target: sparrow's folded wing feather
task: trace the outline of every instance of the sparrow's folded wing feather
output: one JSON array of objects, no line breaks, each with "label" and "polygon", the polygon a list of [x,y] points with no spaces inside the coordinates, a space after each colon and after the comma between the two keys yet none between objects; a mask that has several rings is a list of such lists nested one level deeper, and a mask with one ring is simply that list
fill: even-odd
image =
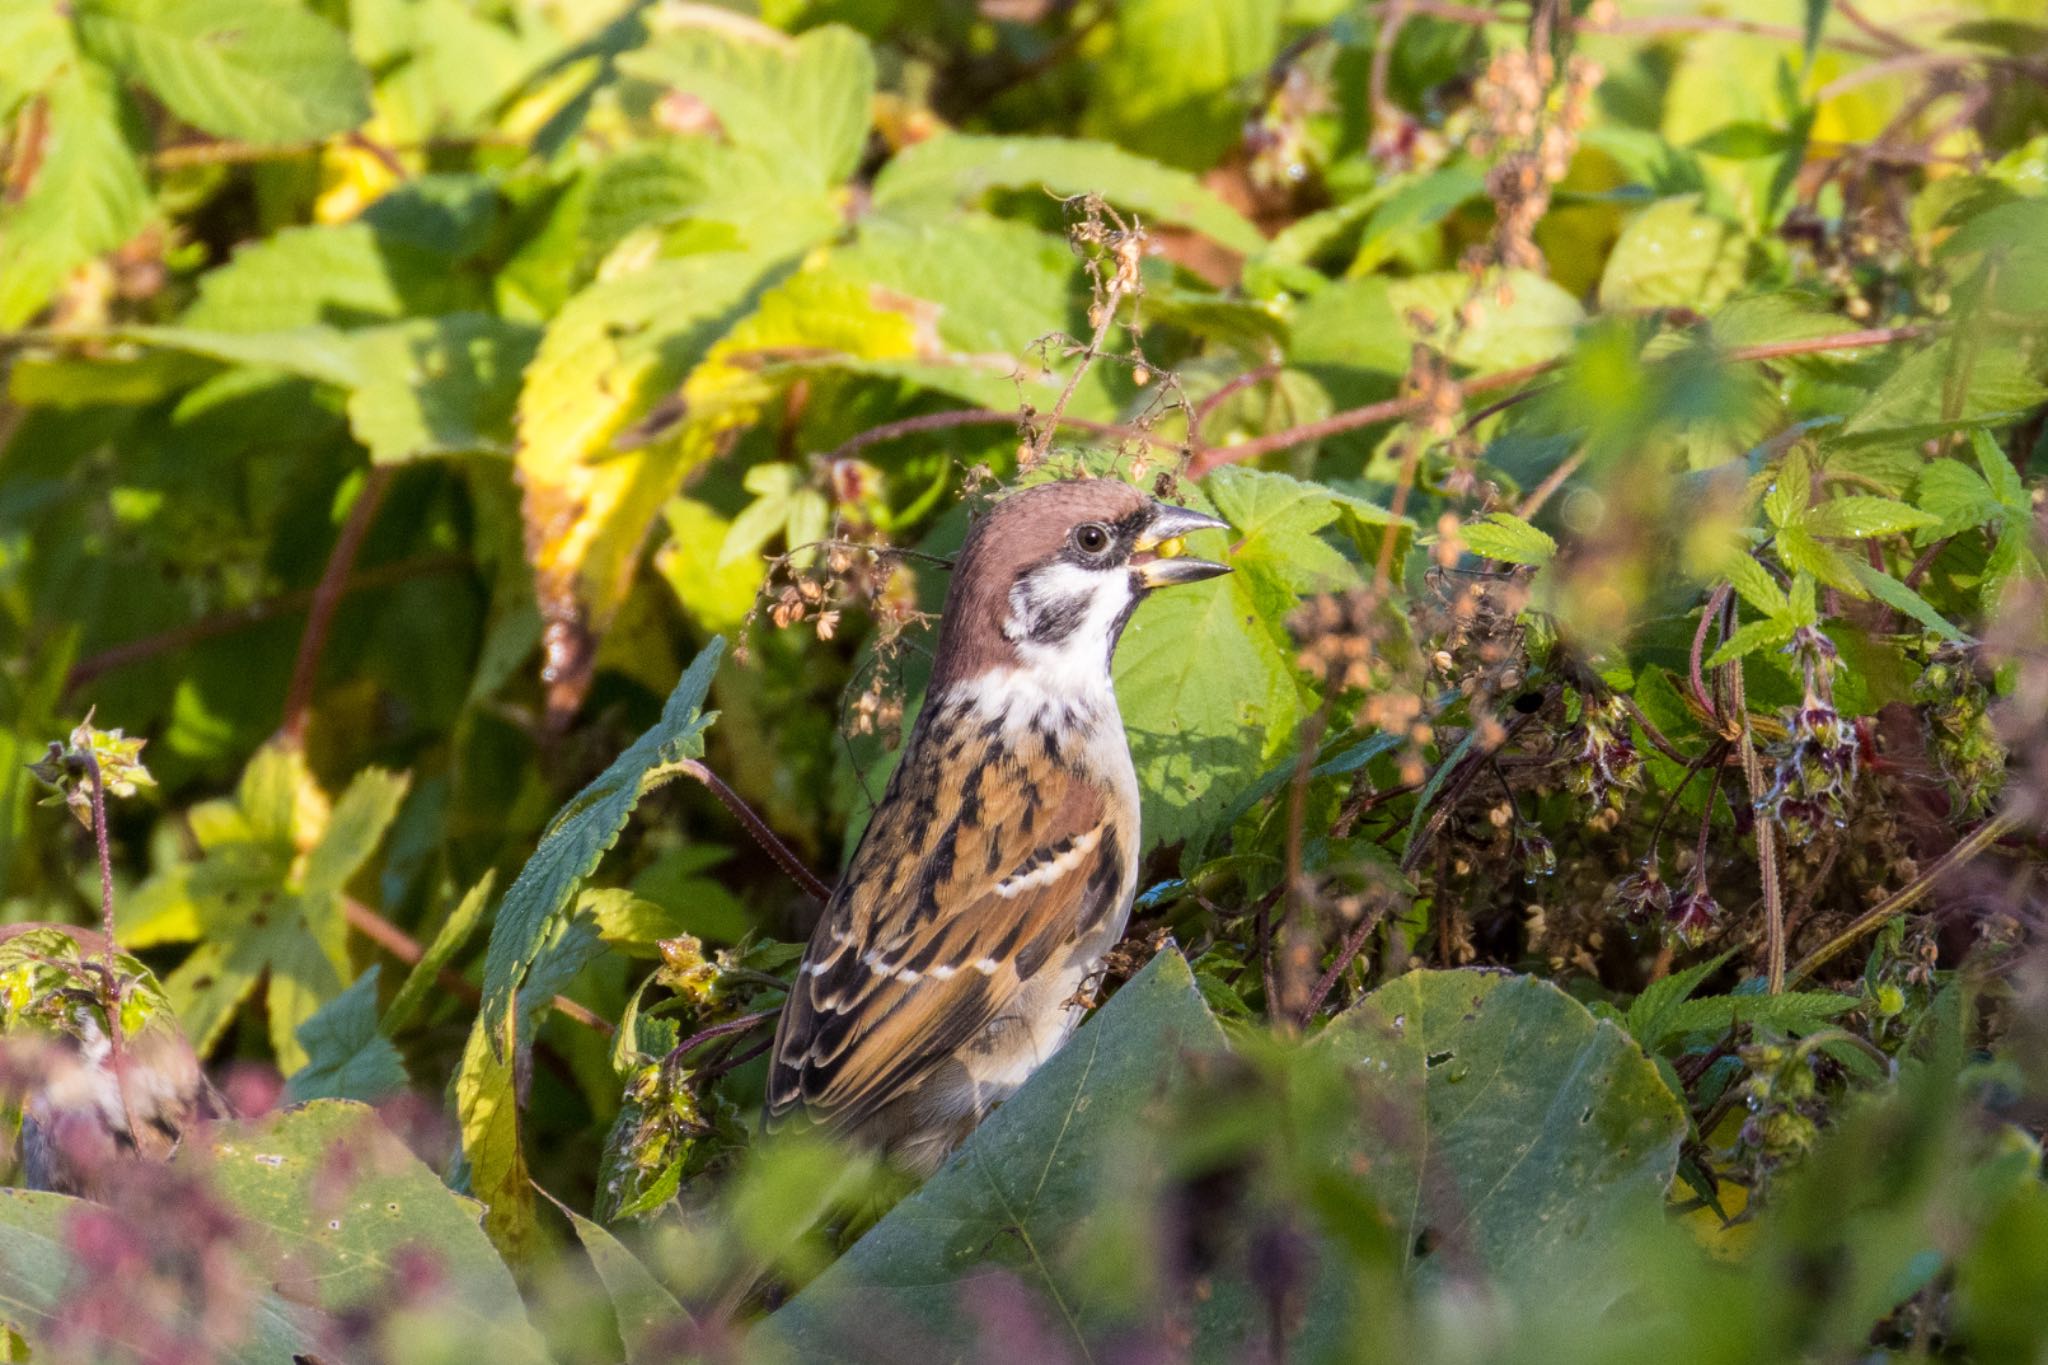
[{"label": "sparrow's folded wing feather", "polygon": [[807,952],[779,1026],[769,1084],[770,1114],[798,1109],[852,1127],[913,1087],[929,1067],[952,1054],[995,1019],[1026,982],[1065,955],[1059,950],[1117,907],[1130,832],[1119,826],[1100,786],[1051,758],[1030,761],[951,742],[922,764],[913,746]]}]

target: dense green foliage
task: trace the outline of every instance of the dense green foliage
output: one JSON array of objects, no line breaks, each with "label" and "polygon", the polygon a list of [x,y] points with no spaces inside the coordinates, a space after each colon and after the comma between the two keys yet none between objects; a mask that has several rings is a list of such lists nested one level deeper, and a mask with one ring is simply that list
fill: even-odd
[{"label": "dense green foliage", "polygon": [[[1475,1360],[2048,1359],[2048,980],[2040,832],[2048,804],[2048,600],[2037,499],[2048,465],[2048,27],[2030,1],[1490,5],[1323,0],[764,0],[758,9],[559,0],[0,0],[0,925],[114,923],[122,957],[48,928],[0,938],[1,1078],[20,1107],[40,1037],[182,1028],[243,1112],[87,1200],[0,1190],[0,1316],[34,1360],[811,1358]],[[1230,523],[1189,546],[1236,572],[1146,602],[1114,664],[1144,806],[1145,888],[1090,1023],[922,1189],[812,1137],[759,1138],[762,1040],[825,882],[852,848],[921,696],[946,563],[976,502],[1020,482],[1076,474],[1127,478]]]}]

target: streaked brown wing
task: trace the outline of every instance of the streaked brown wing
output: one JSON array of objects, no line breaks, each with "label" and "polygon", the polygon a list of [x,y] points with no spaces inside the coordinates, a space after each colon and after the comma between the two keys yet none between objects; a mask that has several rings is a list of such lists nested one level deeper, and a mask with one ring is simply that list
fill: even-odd
[{"label": "streaked brown wing", "polygon": [[1127,837],[1097,786],[1049,759],[1023,764],[1009,755],[924,735],[905,759],[806,952],[779,1024],[769,1082],[769,1113],[776,1117],[798,1109],[843,1127],[857,1127],[986,1027],[1026,983],[1094,920],[1113,911],[1120,892]]}]

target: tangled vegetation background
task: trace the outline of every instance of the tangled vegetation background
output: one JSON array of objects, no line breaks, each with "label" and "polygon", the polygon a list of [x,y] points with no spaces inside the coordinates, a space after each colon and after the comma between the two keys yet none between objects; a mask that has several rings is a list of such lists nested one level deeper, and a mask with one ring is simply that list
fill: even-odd
[{"label": "tangled vegetation background", "polygon": [[[2042,948],[2048,766],[2048,602],[2036,507],[2048,449],[2048,31],[2035,0],[1465,4],[1441,0],[764,0],[758,14],[674,0],[0,0],[0,921],[55,924],[0,941],[8,1089],[17,1119],[78,1063],[183,1030],[240,1116],[187,1132],[166,1164],[113,1168],[90,1194],[0,1192],[0,1311],[9,1359],[1847,1360],[1884,1356],[2039,1362],[2048,1350],[2048,959]],[[795,954],[917,707],[946,560],[974,504],[1021,480],[1081,472],[1133,479],[1230,521],[1194,548],[1237,572],[1145,604],[1116,663],[1146,810],[1145,891],[1085,1031],[919,1192],[814,1139],[757,1137],[762,1048]]]}]

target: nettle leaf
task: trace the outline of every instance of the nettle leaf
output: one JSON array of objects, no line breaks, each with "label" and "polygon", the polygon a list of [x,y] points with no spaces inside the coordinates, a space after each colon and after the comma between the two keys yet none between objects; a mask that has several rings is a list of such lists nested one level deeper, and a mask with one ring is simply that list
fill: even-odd
[{"label": "nettle leaf", "polygon": [[119,247],[143,227],[150,212],[150,198],[127,126],[133,114],[105,70],[75,58],[46,91],[46,130],[39,160],[18,199],[11,193],[0,214],[0,327],[17,328],[41,310],[73,270],[96,256]]},{"label": "nettle leaf", "polygon": [[1473,295],[1471,276],[1450,270],[1395,281],[1387,286],[1388,298],[1405,324],[1418,317],[1427,321],[1427,330],[1411,333],[1417,341],[1448,337],[1451,360],[1483,372],[1510,369],[1553,359],[1569,349],[1578,326],[1586,316],[1578,300],[1551,280],[1529,271],[1510,271],[1480,291],[1473,303],[1477,310],[1470,326],[1456,326],[1457,313]]},{"label": "nettle leaf", "polygon": [[1849,418],[1842,428],[1843,439],[1891,441],[1917,439],[1959,429],[2002,425],[2018,418],[2048,398],[2048,392],[2017,345],[2002,336],[1972,334],[1966,339],[1950,334],[1906,358]]},{"label": "nettle leaf", "polygon": [[1626,1027],[1642,1047],[1653,1052],[1660,1050],[1669,1032],[1668,1023],[1672,1011],[1734,955],[1730,950],[1652,982],[1633,1000],[1625,1017]]},{"label": "nettle leaf", "polygon": [[491,1046],[503,1053],[503,1021],[509,1016],[514,996],[579,887],[618,838],[641,795],[673,773],[676,763],[702,757],[705,732],[715,715],[702,707],[725,646],[722,638],[714,637],[682,675],[664,706],[662,717],[557,813],[502,902],[493,923],[485,965],[482,1017],[493,1022]]},{"label": "nettle leaf", "polygon": [[[0,1323],[23,1336],[38,1358],[65,1359],[65,1347],[78,1348],[77,1317],[94,1285],[81,1282],[75,1248],[108,1214],[100,1204],[56,1193],[0,1187],[0,1319]],[[274,1292],[258,1292],[236,1311],[224,1295],[197,1302],[167,1302],[163,1295],[151,1298],[151,1321],[135,1320],[131,1340],[123,1334],[126,1323],[99,1315],[91,1341],[104,1348],[128,1347],[130,1359],[149,1359],[167,1339],[204,1344],[208,1359],[254,1365],[315,1358],[328,1332],[318,1314]]]},{"label": "nettle leaf", "polygon": [[1765,648],[1784,644],[1791,639],[1796,627],[1791,621],[1783,618],[1771,618],[1743,624],[1708,657],[1705,666],[1716,667]]},{"label": "nettle leaf", "polygon": [[440,455],[482,452],[509,454],[513,447],[512,420],[525,369],[538,347],[539,328],[483,314],[462,313],[358,331],[352,339],[358,378],[346,406],[352,430],[378,463]]},{"label": "nettle leaf", "polygon": [[1609,311],[1663,307],[1710,309],[1734,292],[1747,276],[1750,253],[1748,242],[1738,225],[1703,211],[1697,194],[1660,200],[1628,222],[1608,259],[1599,289],[1600,306]]},{"label": "nettle leaf", "polygon": [[1222,532],[1206,546],[1198,536],[1190,553],[1231,562],[1235,573],[1156,595],[1140,606],[1117,653],[1114,667],[1119,700],[1140,781],[1147,846],[1184,842],[1216,828],[1241,793],[1257,783],[1315,700],[1294,669],[1295,647],[1283,624],[1305,593],[1343,589],[1361,581],[1356,566],[1322,536],[1351,517],[1398,532],[1409,525],[1374,505],[1289,476],[1232,466],[1211,474],[1205,486],[1216,513],[1231,522],[1235,550],[1225,555]]},{"label": "nettle leaf", "polygon": [[1775,618],[1788,616],[1791,605],[1786,594],[1769,572],[1749,553],[1738,553],[1730,557],[1724,573],[1735,590],[1751,607],[1769,617]]},{"label": "nettle leaf", "polygon": [[1225,1043],[1179,953],[1167,950],[1130,981],[964,1143],[932,1179],[897,1206],[846,1253],[759,1329],[801,1359],[896,1359],[905,1339],[951,1344],[928,1353],[936,1358],[967,1352],[977,1337],[960,1290],[1006,1270],[1066,1308],[1067,1321],[1080,1341],[1114,1323],[1123,1294],[1064,1251],[1087,1233],[1090,1215],[1099,1205],[1104,1168],[1138,1123],[1140,1109],[1182,1071],[1187,1054],[1220,1051]]},{"label": "nettle leaf", "polygon": [[892,158],[875,178],[872,203],[875,210],[926,214],[937,204],[974,203],[991,189],[1043,189],[1062,197],[1092,192],[1148,221],[1189,227],[1238,252],[1257,252],[1265,243],[1256,228],[1193,175],[1104,142],[1052,137],[990,136],[950,133],[915,143]]},{"label": "nettle leaf", "polygon": [[1657,1219],[1687,1125],[1684,1111],[1636,1042],[1546,981],[1474,971],[1417,971],[1381,987],[1334,1022],[1316,1042],[1354,1065],[1366,1112],[1385,1116],[1348,1134],[1348,1145],[1396,1222],[1394,1243],[1405,1249],[1409,1269],[1433,1279],[1489,1272],[1505,1285],[1543,1294],[1562,1289],[1585,1265],[1573,1248],[1607,1241],[1639,1221]]},{"label": "nettle leaf", "polygon": [[286,1081],[285,1102],[289,1105],[322,1098],[379,1101],[405,1088],[409,1080],[397,1050],[378,1029],[377,982],[381,966],[373,965],[351,987],[323,1005],[298,1028],[297,1037],[309,1060]]},{"label": "nettle leaf", "polygon": [[726,137],[740,146],[758,149],[794,174],[792,178],[820,191],[843,183],[857,167],[870,124],[875,80],[873,53],[856,32],[836,24],[815,28],[792,40],[775,35],[707,25],[682,27],[663,34],[647,47],[619,58],[620,69],[629,75],[696,96],[712,108]]},{"label": "nettle leaf", "polygon": [[1848,564],[1863,592],[1859,595],[1872,596],[1912,618],[1931,631],[1951,641],[1964,642],[1970,638],[1946,618],[1931,604],[1898,579],[1866,563],[1848,560]]},{"label": "nettle leaf", "polygon": [[1660,1043],[1685,1042],[1704,1047],[1723,1038],[1737,1025],[1747,1025],[1775,1033],[1809,1033],[1860,1004],[1858,997],[1830,992],[1788,992],[1777,994],[1739,993],[1691,999],[1673,1004],[1659,1019]]},{"label": "nettle leaf", "polygon": [[1897,534],[1933,524],[1936,517],[1925,511],[1894,499],[1864,495],[1847,495],[1833,498],[1807,511],[1799,523],[1809,532],[1816,535],[1859,538]]},{"label": "nettle leaf", "polygon": [[1807,574],[1825,584],[1860,598],[1868,595],[1856,573],[1857,562],[1839,549],[1820,540],[1807,530],[1802,521],[1780,527],[1775,542],[1777,555],[1784,565],[1795,572]]},{"label": "nettle leaf", "polygon": [[314,140],[355,127],[370,116],[367,80],[339,30],[305,8],[279,0],[82,0],[74,12],[82,40],[92,55],[142,82],[183,120],[214,135],[261,143]]},{"label": "nettle leaf", "polygon": [[164,982],[189,1037],[202,1055],[215,1044],[244,1000],[263,982],[271,1043],[280,1068],[290,1075],[309,1061],[296,1032],[328,1001],[339,995],[352,974],[341,889],[373,854],[407,789],[407,778],[376,769],[363,770],[331,807],[297,749],[273,743],[258,751],[245,770],[235,797],[196,806],[187,816],[203,857],[164,866],[132,897],[119,929],[124,942],[137,945],[198,939],[198,945]]},{"label": "nettle leaf", "polygon": [[1459,536],[1473,552],[1487,558],[1515,564],[1543,565],[1556,555],[1557,543],[1551,536],[1511,513],[1493,512],[1481,520],[1467,523],[1459,529]]},{"label": "nettle leaf", "polygon": [[237,1215],[274,1237],[274,1276],[280,1287],[334,1315],[373,1308],[390,1297],[404,1257],[420,1257],[404,1286],[462,1325],[466,1348],[482,1360],[539,1361],[546,1357],[529,1323],[515,1282],[481,1230],[478,1204],[452,1191],[363,1105],[336,1100],[321,1100],[259,1119],[219,1124],[208,1130],[206,1143],[182,1148],[173,1164],[203,1170],[216,1194]]}]

